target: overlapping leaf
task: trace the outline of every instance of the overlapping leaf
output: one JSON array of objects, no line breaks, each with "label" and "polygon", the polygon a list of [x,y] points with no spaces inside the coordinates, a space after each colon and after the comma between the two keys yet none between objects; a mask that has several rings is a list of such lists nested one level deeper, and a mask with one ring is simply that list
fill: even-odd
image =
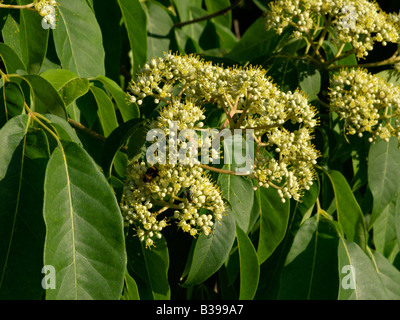
[{"label": "overlapping leaf", "polygon": [[150,250],[145,247],[145,246],[137,237],[129,236],[127,240],[128,268],[129,273],[134,279],[137,285],[140,297],[140,299],[147,300],[165,300],[170,298],[170,289],[168,280],[169,257],[167,244],[164,238],[158,239],[154,247]]},{"label": "overlapping leaf", "polygon": [[53,30],[53,34],[56,51],[61,63],[62,67],[71,71],[80,77],[94,77],[105,74],[104,60],[105,54],[102,42],[102,37],[100,28],[93,12],[85,0],[77,0],[73,1],[63,0],[57,1],[57,8],[58,16],[56,29]]},{"label": "overlapping leaf", "polygon": [[89,155],[78,144],[71,142],[64,142],[62,146],[58,146],[53,153],[46,168],[44,207],[44,217],[47,229],[44,252],[44,265],[52,265],[56,271],[56,289],[47,291],[47,299],[119,299],[122,291],[126,262],[126,257],[122,221],[117,201],[105,178]]},{"label": "overlapping leaf", "polygon": [[330,178],[335,194],[338,222],[343,229],[346,236],[349,241],[353,241],[359,244],[364,250],[366,247],[368,234],[367,233],[364,217],[360,207],[343,175],[337,171],[333,170],[328,173],[328,177]]},{"label": "overlapping leaf", "polygon": [[298,231],[294,239],[293,244],[287,256],[280,280],[280,287],[278,299],[299,299],[303,300],[314,299],[335,299],[337,295],[338,280],[337,267],[337,254],[338,238],[337,228],[332,221],[316,215],[305,221]]},{"label": "overlapping leaf", "polygon": [[45,231],[42,215],[44,174],[49,154],[47,138],[42,130],[29,129],[32,122],[28,115],[21,115],[10,120],[0,131],[0,146],[2,151],[0,155],[0,194],[1,198],[0,205],[0,299],[40,299],[43,293],[41,285],[41,271],[43,264],[42,256]]},{"label": "overlapping leaf", "polygon": [[208,236],[201,235],[196,241],[188,275],[183,285],[185,287],[190,287],[202,283],[219,269],[227,258],[233,244],[235,237],[235,220],[231,214],[229,214],[223,218],[222,223],[217,223],[212,234]]},{"label": "overlapping leaf", "polygon": [[387,260],[383,256],[376,252],[369,256],[355,243],[341,239],[338,249],[339,265],[339,271],[341,275],[339,290],[338,299],[343,300],[377,300],[400,299],[400,272]]},{"label": "overlapping leaf", "polygon": [[254,298],[258,286],[260,270],[258,257],[255,249],[251,241],[245,233],[236,225],[236,233],[238,245],[240,264],[240,292],[239,299],[244,300],[250,300]]},{"label": "overlapping leaf", "polygon": [[147,21],[146,14],[141,4],[138,0],[117,0],[120,7],[123,19],[127,32],[132,52],[133,60],[133,75],[137,72],[139,66],[144,64],[147,59]]}]

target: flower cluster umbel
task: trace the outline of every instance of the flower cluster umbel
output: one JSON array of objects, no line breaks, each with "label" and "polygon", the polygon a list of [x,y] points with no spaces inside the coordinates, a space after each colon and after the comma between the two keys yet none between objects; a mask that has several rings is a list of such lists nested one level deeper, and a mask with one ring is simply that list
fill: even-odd
[{"label": "flower cluster umbel", "polygon": [[[175,133],[181,130],[202,127],[201,120],[205,118],[201,109],[197,106],[190,103],[184,104],[176,102],[163,108],[156,120],[152,121],[149,127],[157,133],[161,130],[162,138],[157,140],[153,145],[157,145],[161,139],[173,140],[177,150],[185,150],[185,157],[178,159],[170,159],[178,155],[168,150],[169,146],[164,145],[164,149],[158,147],[156,158],[152,164],[148,156],[147,162],[133,160],[129,165],[126,184],[123,192],[121,209],[127,223],[136,225],[138,237],[148,246],[154,245],[153,237],[160,238],[162,229],[169,224],[170,220],[175,220],[179,228],[193,236],[200,234],[207,235],[211,233],[215,222],[221,221],[225,210],[225,205],[218,187],[214,184],[210,178],[199,165],[197,158],[187,154],[197,152],[189,146],[190,142]],[[172,217],[159,218],[167,209],[172,209],[174,213]],[[164,158],[161,162],[161,152]],[[193,134],[190,138],[196,138]]]},{"label": "flower cluster umbel", "polygon": [[[141,106],[144,99],[150,97],[162,107],[159,115],[150,125],[150,129],[161,129],[167,140],[177,134],[171,128],[179,130],[192,129],[199,133],[205,131],[203,108],[209,107],[221,110],[225,117],[217,131],[229,130],[239,132],[244,135],[251,131],[256,147],[252,167],[246,174],[257,181],[256,187],[275,187],[283,202],[288,197],[299,201],[304,189],[308,189],[312,185],[315,174],[313,167],[319,154],[311,143],[313,128],[318,124],[315,109],[307,103],[307,97],[301,91],[283,93],[266,75],[266,71],[256,67],[225,67],[205,61],[194,55],[176,55],[169,52],[162,57],[153,59],[140,70],[135,81],[130,84],[130,100]],[[136,220],[140,223],[149,217],[157,226],[153,228],[158,232],[159,224],[166,225],[169,221],[159,222],[155,217],[167,207],[175,210],[173,218],[178,219],[178,226],[194,235],[201,231],[207,234],[212,230],[206,227],[221,219],[225,207],[219,190],[204,173],[204,169],[213,170],[213,167],[206,167],[197,161],[184,162],[180,161],[170,163],[168,158],[166,164],[156,164],[158,175],[149,185],[142,178],[151,165],[146,162],[134,162],[130,164],[128,178],[124,192],[122,207],[126,220],[132,223]],[[176,144],[190,153],[197,152],[188,146],[188,139],[177,138]],[[144,239],[151,239],[151,235],[157,235],[149,224],[147,228],[138,230]],[[215,137],[211,135],[198,141],[197,147],[212,146]],[[219,148],[212,148],[208,160],[212,161],[219,156]],[[189,191],[192,198],[191,202],[185,195]],[[161,206],[154,214],[154,205]]]},{"label": "flower cluster umbel", "polygon": [[343,70],[335,74],[331,82],[330,97],[330,102],[332,110],[337,112],[345,121],[345,128],[349,134],[358,134],[361,138],[365,132],[371,133],[370,142],[374,141],[378,137],[384,140],[388,141],[391,136],[395,136],[400,142],[400,126],[399,122],[400,112],[400,88],[388,82],[376,75],[372,75],[363,69],[352,69],[350,70]]},{"label": "flower cluster umbel", "polygon": [[286,27],[290,26],[294,28],[294,35],[300,37],[305,35],[309,38],[311,34],[316,34],[322,24],[320,19],[323,19],[323,28],[330,31],[334,34],[334,39],[339,43],[351,43],[358,58],[368,56],[368,51],[372,51],[375,40],[385,45],[390,42],[397,43],[400,38],[400,33],[398,20],[398,16],[393,14],[388,15],[382,11],[377,3],[365,0],[281,0],[272,2],[266,14],[266,25],[270,28],[275,28],[280,35]]}]

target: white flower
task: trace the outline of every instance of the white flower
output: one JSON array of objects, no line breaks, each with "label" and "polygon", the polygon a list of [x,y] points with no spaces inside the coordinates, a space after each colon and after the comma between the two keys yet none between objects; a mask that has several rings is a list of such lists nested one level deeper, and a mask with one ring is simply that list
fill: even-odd
[{"label": "white flower", "polygon": [[55,0],[37,0],[33,3],[35,4],[35,8],[38,12],[43,18],[43,21],[53,26],[57,25],[56,24],[56,9],[57,4]]},{"label": "white flower", "polygon": [[399,122],[400,114],[400,88],[375,75],[373,75],[362,69],[354,69],[350,70],[343,70],[334,76],[331,82],[330,99],[330,103],[332,110],[338,113],[345,122],[345,128],[349,134],[362,136],[366,132],[373,134],[368,141],[373,141],[378,137],[387,141],[392,136],[398,137],[400,132],[400,126]]},{"label": "white flower", "polygon": [[374,42],[377,41],[385,45],[389,42],[395,43],[399,42],[400,36],[398,15],[384,13],[376,2],[365,0],[328,0],[324,1],[314,0],[276,0],[270,4],[269,9],[266,14],[266,24],[268,28],[273,28],[280,34],[285,28],[290,26],[294,28],[293,35],[297,37],[318,27],[316,16],[323,16],[327,17],[330,24],[328,27],[332,28],[335,35],[335,40],[339,43],[344,43],[349,42],[356,50],[357,57],[361,58],[368,55],[368,51],[372,51]]}]

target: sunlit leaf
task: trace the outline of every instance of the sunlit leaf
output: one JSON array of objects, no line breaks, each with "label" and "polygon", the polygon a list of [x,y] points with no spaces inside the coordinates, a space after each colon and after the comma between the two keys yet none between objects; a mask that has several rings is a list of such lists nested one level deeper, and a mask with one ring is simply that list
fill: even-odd
[{"label": "sunlit leaf", "polygon": [[209,236],[201,235],[197,240],[195,245],[189,273],[183,285],[185,287],[189,287],[201,283],[207,279],[219,269],[227,258],[233,244],[235,237],[235,221],[232,214],[229,214],[224,217],[221,223],[216,223],[215,230]]},{"label": "sunlit leaf", "polygon": [[62,67],[71,71],[80,77],[93,77],[105,74],[104,59],[105,55],[102,43],[102,37],[100,28],[93,12],[85,0],[76,0],[72,1],[66,0],[59,0],[57,3],[57,27],[52,31],[56,50],[61,63]]}]

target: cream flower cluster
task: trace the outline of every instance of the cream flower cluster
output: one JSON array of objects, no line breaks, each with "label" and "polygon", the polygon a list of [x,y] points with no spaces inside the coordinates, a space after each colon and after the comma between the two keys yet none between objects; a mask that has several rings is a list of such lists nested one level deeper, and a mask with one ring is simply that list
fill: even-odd
[{"label": "cream flower cluster", "polygon": [[202,121],[205,117],[201,108],[189,101],[175,101],[162,108],[156,120],[150,123],[149,128],[153,130],[160,130],[155,133],[162,131],[161,137],[156,137],[153,144],[158,150],[158,154],[153,158],[151,158],[153,163],[160,162],[176,163],[184,165],[198,165],[201,163],[207,163],[212,162],[220,156],[218,145],[216,150],[212,148],[212,141],[216,134],[208,130],[202,130],[204,124]]},{"label": "cream flower cluster", "polygon": [[[179,228],[193,236],[200,234],[208,235],[212,232],[214,223],[221,221],[226,209],[219,189],[214,184],[199,165],[196,155],[198,146],[202,147],[207,143],[211,146],[210,137],[201,139],[202,144],[195,144],[191,147],[185,136],[176,136],[181,131],[202,127],[202,122],[205,118],[201,109],[191,103],[182,104],[178,101],[165,107],[161,110],[157,119],[153,120],[149,126],[153,130],[161,130],[163,137],[157,140],[156,143],[169,141],[174,138],[176,151],[185,150],[184,156],[180,158],[177,154],[171,151],[172,147],[168,144],[158,148],[158,155],[153,166],[148,162],[133,161],[129,164],[127,178],[123,192],[121,207],[126,224],[135,224],[140,240],[145,242],[146,246],[153,246],[155,238],[160,238],[162,229],[168,225],[171,220],[175,220]],[[160,218],[167,209],[173,209],[173,215]],[[191,134],[190,139],[196,139],[196,134]]]},{"label": "cream flower cluster", "polygon": [[[140,240],[145,242],[146,246],[153,246],[155,238],[161,238],[161,230],[175,219],[179,228],[193,236],[200,234],[208,235],[212,232],[214,223],[222,220],[225,209],[225,204],[218,189],[199,166],[192,166],[161,164],[156,165],[157,175],[151,182],[143,180],[150,166],[144,162],[133,161],[129,165],[127,179],[123,192],[121,203],[121,209],[126,224],[134,224]],[[174,210],[173,216],[162,216],[167,209]]]},{"label": "cream flower cluster", "polygon": [[372,134],[368,141],[372,142],[378,137],[384,140],[388,141],[391,136],[395,136],[400,140],[400,126],[399,122],[400,112],[400,88],[375,75],[369,74],[366,70],[360,69],[353,69],[351,70],[343,70],[336,74],[331,81],[330,100],[332,111],[336,111],[345,122],[345,127],[348,133],[353,135],[357,133],[361,138],[366,131]]},{"label": "cream flower cluster", "polygon": [[[314,137],[312,133],[314,128],[317,124],[316,114],[314,109],[308,105],[307,99],[300,91],[285,93],[281,92],[277,95],[269,98],[263,106],[259,106],[256,115],[247,119],[246,125],[249,127],[259,127],[255,134],[258,136],[267,135],[267,141],[263,145],[269,151],[267,155],[261,152],[257,153],[256,162],[255,175],[258,180],[258,187],[264,187],[275,186],[277,182],[281,187],[278,192],[284,202],[286,198],[292,197],[296,200],[300,200],[303,189],[308,190],[313,183],[315,176],[315,172],[313,166],[320,155],[312,143]],[[289,121],[292,125],[299,125],[298,129],[288,130],[282,125]]]},{"label": "cream flower cluster", "polygon": [[[217,107],[222,108],[231,115],[231,129],[240,129],[245,133],[247,128],[254,130],[254,137],[259,146],[254,163],[256,165],[252,174],[258,181],[257,187],[276,187],[283,200],[292,197],[298,201],[304,189],[308,189],[314,179],[314,172],[313,167],[319,154],[311,143],[313,128],[317,125],[316,112],[314,108],[308,104],[307,97],[300,91],[284,93],[267,77],[264,69],[254,67],[242,68],[227,68],[204,61],[195,55],[183,56],[165,53],[163,57],[152,59],[139,73],[136,81],[132,83],[130,87],[131,101],[135,101],[140,105],[145,97],[152,96],[156,102],[162,101],[176,108],[176,105],[185,114],[185,107],[189,106],[190,114],[195,115],[197,111],[196,106],[212,103]],[[165,122],[167,118],[168,111],[163,111],[163,115],[158,118]],[[268,151],[270,156],[264,156],[264,151]],[[287,125],[291,130],[285,129]]]},{"label": "cream flower cluster", "polygon": [[341,43],[350,42],[355,50],[358,57],[363,57],[368,55],[368,51],[372,50],[375,41],[380,42],[385,45],[389,42],[397,43],[400,38],[400,33],[398,19],[396,15],[388,15],[381,10],[377,3],[366,0],[284,0],[271,2],[270,9],[266,14],[266,25],[270,28],[275,28],[280,35],[283,31],[283,29],[289,26],[294,27],[294,32],[295,36],[300,37],[305,33],[317,29],[319,22],[319,18],[327,17],[325,21],[333,31],[335,40]]},{"label": "cream flower cluster", "polygon": [[48,24],[53,25],[55,26],[56,22],[56,12],[55,8],[57,4],[55,0],[36,0],[35,3],[35,8]]},{"label": "cream flower cluster", "polygon": [[276,190],[284,203],[286,198],[293,198],[298,201],[300,200],[303,190],[308,190],[313,183],[316,175],[313,166],[317,163],[315,158],[319,157],[319,153],[310,142],[313,138],[310,129],[304,128],[291,132],[285,129],[279,129],[275,128],[268,136],[267,146],[273,149],[271,151],[279,156],[272,157],[271,153],[264,154],[260,153],[256,159],[255,175],[258,180],[258,187],[264,187],[275,186],[277,182],[281,187]]}]

